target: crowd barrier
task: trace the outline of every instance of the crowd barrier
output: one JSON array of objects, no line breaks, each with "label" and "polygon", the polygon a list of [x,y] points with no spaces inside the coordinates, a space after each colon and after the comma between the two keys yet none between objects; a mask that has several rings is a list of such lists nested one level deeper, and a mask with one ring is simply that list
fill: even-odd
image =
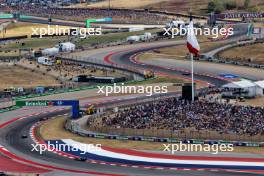
[{"label": "crowd barrier", "polygon": [[[207,138],[202,139],[197,137],[197,135],[192,136],[188,136],[185,132],[180,136],[175,135],[174,133],[170,132],[172,136],[168,137],[148,136],[144,135],[137,129],[131,134],[130,135],[122,133],[123,134],[113,134],[113,131],[94,131],[95,129],[88,128],[87,130],[82,128],[80,124],[75,120],[70,120],[68,119],[65,123],[64,128],[65,126],[65,129],[75,134],[85,137],[97,138],[102,139],[124,140],[141,141],[153,142],[172,143],[178,143],[180,142],[188,144],[211,144],[209,145],[216,144],[233,144],[234,146],[255,147],[264,147],[264,142],[260,142],[264,140],[264,136],[260,136],[259,141],[254,141],[251,136],[247,141],[246,138],[239,138],[235,139],[227,137],[225,138],[220,139],[216,139],[212,138],[215,137],[210,135],[204,136]],[[113,130],[113,128],[109,128],[109,130]],[[125,129],[117,129],[121,131]]]},{"label": "crowd barrier", "polygon": [[21,36],[10,37],[0,38],[0,41],[4,41],[13,40],[25,39],[29,37],[27,35],[23,35]]},{"label": "crowd barrier", "polygon": [[[80,91],[85,90],[96,89],[97,87],[98,86],[103,85],[108,86],[112,86],[115,84],[98,84],[95,86],[84,86],[76,88],[68,89],[61,89],[54,92],[51,92],[39,94],[33,94],[25,96],[14,97],[13,100],[16,101],[20,100],[33,98],[45,96],[58,94],[72,92]],[[126,84],[137,83],[149,80],[156,79],[156,76],[155,78],[151,78],[142,80],[133,80],[124,82],[122,82]],[[116,85],[122,84],[120,83],[116,83]]]},{"label": "crowd barrier", "polygon": [[[144,73],[135,69],[125,68],[127,67],[122,67],[115,65],[108,65],[102,62],[101,63],[89,61],[80,61],[69,58],[60,58],[62,59],[70,61],[82,63],[87,64],[95,65],[108,68],[120,70],[129,72],[130,73],[137,74],[137,75],[142,78],[139,80],[132,80],[124,82],[125,84],[132,83],[136,83],[141,82],[146,80],[148,80],[144,78]],[[69,88],[56,90],[52,92],[48,92],[40,94],[32,94],[24,96],[13,97],[12,100],[16,101],[20,100],[33,98],[45,96],[58,94],[70,92],[79,91],[83,90],[96,89],[98,85],[102,85],[100,84],[99,84],[95,86],[85,86],[74,88]],[[0,110],[0,114],[1,113],[17,109],[17,107],[11,107],[13,106]],[[114,84],[103,84],[110,86]],[[154,78],[148,78],[151,79],[156,79]],[[122,83],[119,83],[116,85],[120,84]]]},{"label": "crowd barrier", "polygon": [[252,136],[245,135],[227,134],[221,134],[217,132],[204,130],[204,131],[189,130],[185,130],[175,131],[167,129],[139,129],[119,128],[120,129],[109,127],[100,127],[96,126],[98,127],[89,127],[89,130],[101,133],[117,135],[134,136],[154,136],[160,138],[166,138],[189,139],[204,139],[202,140],[211,139],[219,140],[238,141],[253,141],[257,142],[264,141],[264,135]]},{"label": "crowd barrier", "polygon": [[77,63],[92,65],[107,68],[130,72],[130,73],[139,75],[140,77],[144,77],[144,72],[143,70],[139,70],[128,66],[121,66],[117,64],[110,64],[112,65],[107,64],[103,61],[98,61],[98,60],[94,58],[81,57],[77,56],[79,57],[73,57],[69,58],[63,57],[57,57],[59,58],[66,61],[75,62],[79,62]]},{"label": "crowd barrier", "polygon": [[[0,60],[3,61],[19,61],[21,58],[18,56],[0,56]],[[4,52],[3,50],[2,52]],[[0,51],[0,53],[1,53],[1,52]]]},{"label": "crowd barrier", "polygon": [[0,114],[3,113],[10,111],[11,111],[21,108],[16,106],[11,106],[9,107],[5,107],[7,108],[0,109]]},{"label": "crowd barrier", "polygon": [[[25,96],[13,97],[12,99],[13,101],[17,101],[27,99],[41,97],[46,96],[59,94],[73,92],[85,90],[96,89],[98,85],[96,86],[85,86],[77,88],[69,89],[57,90],[59,91],[45,93],[41,94],[33,94]],[[7,108],[0,109],[0,114],[3,113],[14,110],[21,108],[16,106],[15,106],[11,106],[9,107],[5,107]],[[156,79],[155,78],[151,78],[149,79],[137,81],[133,80],[131,81],[127,81],[123,83],[127,84],[132,83],[137,83],[148,80],[152,79]],[[110,86],[114,84],[103,84]],[[117,83],[117,85],[121,84],[122,83]]]}]

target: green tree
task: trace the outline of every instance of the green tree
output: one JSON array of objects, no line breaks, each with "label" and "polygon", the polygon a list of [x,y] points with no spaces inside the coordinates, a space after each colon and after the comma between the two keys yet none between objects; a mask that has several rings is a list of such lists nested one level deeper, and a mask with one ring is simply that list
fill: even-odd
[{"label": "green tree", "polygon": [[223,3],[218,1],[217,5],[216,3],[215,13],[220,13],[224,11],[225,9],[224,4]]},{"label": "green tree", "polygon": [[211,12],[220,13],[225,10],[225,8],[223,2],[220,0],[212,0],[208,2],[208,10],[209,14]]},{"label": "green tree", "polygon": [[212,12],[214,12],[216,7],[216,5],[215,1],[212,0],[208,2],[208,8],[207,8],[209,13]]},{"label": "green tree", "polygon": [[225,3],[225,9],[230,10],[234,9],[238,6],[237,5],[235,0],[230,0],[226,2]]},{"label": "green tree", "polygon": [[247,9],[248,8],[250,4],[250,0],[245,0],[244,3],[244,9]]}]

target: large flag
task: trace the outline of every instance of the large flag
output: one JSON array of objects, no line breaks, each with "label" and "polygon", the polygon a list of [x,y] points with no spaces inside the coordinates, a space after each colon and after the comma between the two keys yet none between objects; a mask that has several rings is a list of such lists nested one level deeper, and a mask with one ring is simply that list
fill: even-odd
[{"label": "large flag", "polygon": [[193,25],[193,21],[191,20],[188,28],[187,39],[187,48],[188,48],[190,53],[195,54],[193,55],[197,56],[199,55],[200,47],[198,43],[197,39],[194,32]]}]

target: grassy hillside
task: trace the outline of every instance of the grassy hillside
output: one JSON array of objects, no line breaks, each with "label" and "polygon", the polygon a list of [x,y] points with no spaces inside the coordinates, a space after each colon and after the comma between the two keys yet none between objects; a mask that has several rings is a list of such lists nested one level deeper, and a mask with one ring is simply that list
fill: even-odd
[{"label": "grassy hillside", "polygon": [[[263,11],[264,9],[264,1],[262,0],[249,0],[248,6],[246,8],[244,7],[245,3],[246,0],[191,0],[132,0],[134,1],[126,0],[110,0],[110,6],[112,8],[129,8],[133,9],[138,8],[146,8],[156,10],[164,10],[174,12],[189,13],[187,12],[191,9],[192,10],[194,14],[200,15],[208,13],[207,12],[208,2],[213,1],[218,1],[221,3],[231,3],[235,2],[236,6],[237,7],[233,8],[228,10],[249,11]],[[101,8],[108,8],[109,6],[109,1],[107,0],[101,2],[89,4],[79,4],[71,7],[80,7]],[[229,11],[227,10],[222,10],[225,11]]]}]

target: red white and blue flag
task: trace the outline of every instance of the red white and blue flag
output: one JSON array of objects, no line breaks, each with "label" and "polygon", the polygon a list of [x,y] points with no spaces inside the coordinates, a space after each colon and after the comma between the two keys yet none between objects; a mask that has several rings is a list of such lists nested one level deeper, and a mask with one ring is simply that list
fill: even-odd
[{"label": "red white and blue flag", "polygon": [[197,39],[195,35],[193,25],[193,21],[191,20],[188,28],[187,39],[187,48],[188,48],[190,53],[195,54],[193,55],[197,56],[199,55],[200,47],[198,43]]}]

